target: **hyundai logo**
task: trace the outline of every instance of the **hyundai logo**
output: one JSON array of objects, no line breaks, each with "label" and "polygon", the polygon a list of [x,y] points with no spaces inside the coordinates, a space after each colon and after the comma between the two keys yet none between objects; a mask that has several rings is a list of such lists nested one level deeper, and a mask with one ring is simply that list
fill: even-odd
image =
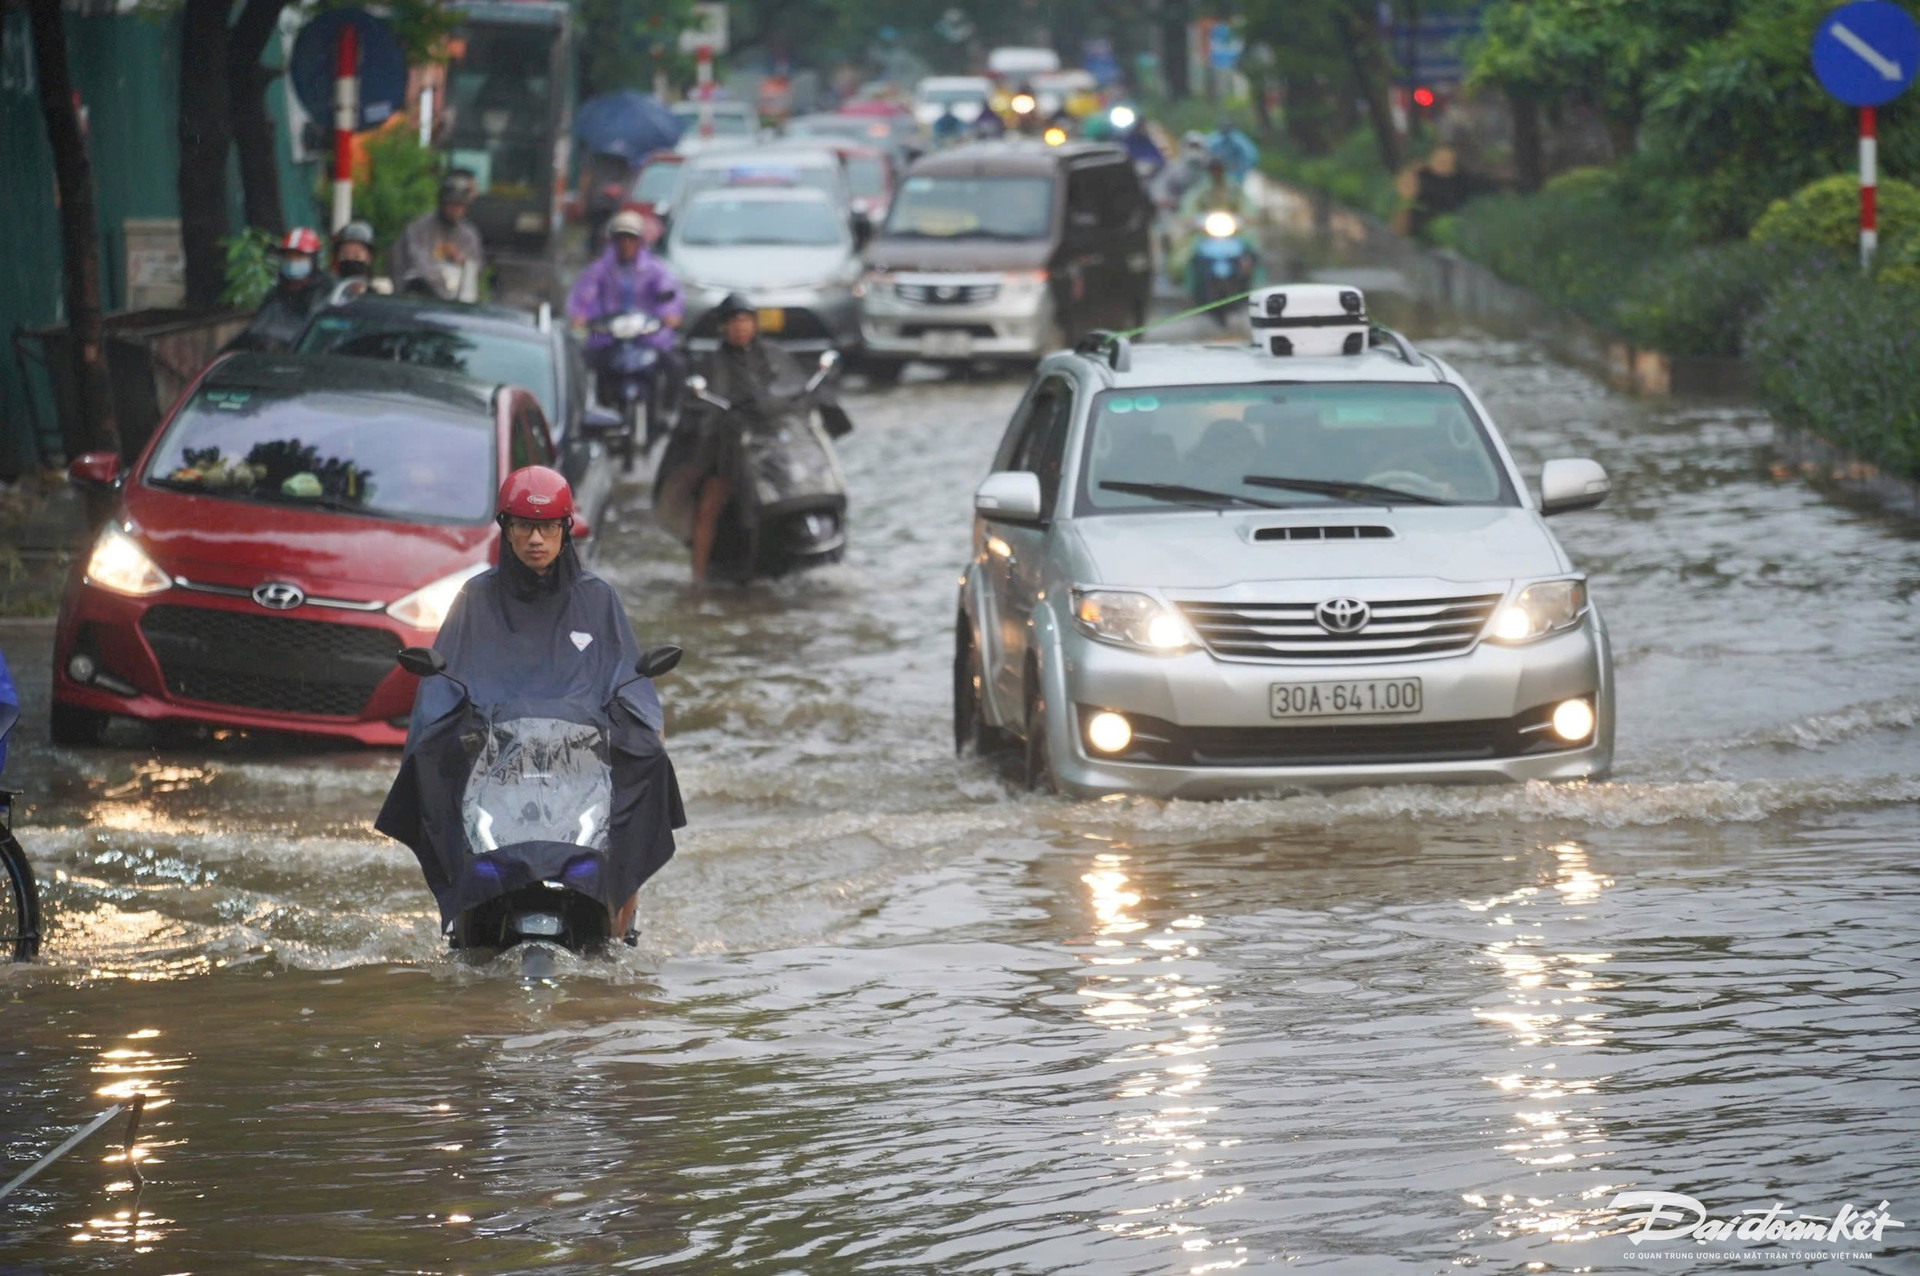
[{"label": "hyundai logo", "polygon": [[1317,622],[1328,633],[1342,635],[1358,633],[1370,622],[1370,608],[1366,603],[1352,598],[1342,597],[1323,601],[1316,606],[1314,615]]},{"label": "hyundai logo", "polygon": [[293,584],[281,582],[269,582],[257,586],[252,592],[253,600],[263,607],[274,610],[289,610],[304,604],[306,597],[303,590]]},{"label": "hyundai logo", "polygon": [[940,285],[935,290],[935,294],[939,299],[950,301],[956,299],[959,295],[959,289],[952,285]]}]

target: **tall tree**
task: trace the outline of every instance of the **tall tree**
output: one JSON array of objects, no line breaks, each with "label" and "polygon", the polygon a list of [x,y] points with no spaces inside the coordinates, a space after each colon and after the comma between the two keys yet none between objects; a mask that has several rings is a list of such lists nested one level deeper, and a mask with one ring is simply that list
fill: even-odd
[{"label": "tall tree", "polygon": [[71,333],[81,427],[80,443],[86,450],[120,450],[105,349],[101,306],[96,199],[90,156],[79,118],[68,62],[61,0],[30,0],[27,4],[37,66],[40,104],[52,154],[60,209],[66,310]]},{"label": "tall tree", "polygon": [[186,306],[204,310],[217,307],[224,284],[224,239],[229,235],[226,172],[230,142],[227,64],[229,0],[185,0],[181,16],[181,54],[178,126],[180,153],[177,185],[181,217]]},{"label": "tall tree", "polygon": [[266,94],[280,73],[264,65],[262,58],[289,0],[245,0],[227,38],[226,66],[229,100],[229,123],[238,158],[246,223],[278,236],[286,230],[286,218],[280,192],[274,121],[267,107]]}]

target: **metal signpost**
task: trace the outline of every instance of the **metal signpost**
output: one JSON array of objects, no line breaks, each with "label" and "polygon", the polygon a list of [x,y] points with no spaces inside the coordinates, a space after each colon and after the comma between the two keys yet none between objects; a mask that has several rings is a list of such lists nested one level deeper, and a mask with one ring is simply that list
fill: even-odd
[{"label": "metal signpost", "polygon": [[289,62],[289,75],[301,104],[314,119],[334,118],[334,175],[331,231],[338,232],[352,216],[351,141],[353,133],[382,125],[404,105],[408,69],[404,51],[390,25],[360,9],[347,8],[322,12],[304,25],[296,37]]},{"label": "metal signpost", "polygon": [[1870,267],[1877,240],[1875,193],[1877,182],[1876,109],[1906,91],[1920,66],[1920,24],[1893,0],[1857,0],[1828,12],[1817,29],[1812,44],[1812,66],[1822,85],[1838,100],[1859,109],[1860,132],[1859,153],[1861,202],[1860,256],[1863,270]]}]

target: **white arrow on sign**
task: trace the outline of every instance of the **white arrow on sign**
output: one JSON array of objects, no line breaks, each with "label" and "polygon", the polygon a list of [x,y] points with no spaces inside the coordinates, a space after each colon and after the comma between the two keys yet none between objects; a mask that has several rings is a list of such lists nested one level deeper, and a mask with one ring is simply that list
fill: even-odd
[{"label": "white arrow on sign", "polygon": [[1884,78],[1890,81],[1897,81],[1903,78],[1900,66],[1883,55],[1841,22],[1835,21],[1830,29],[1836,39],[1869,64]]}]

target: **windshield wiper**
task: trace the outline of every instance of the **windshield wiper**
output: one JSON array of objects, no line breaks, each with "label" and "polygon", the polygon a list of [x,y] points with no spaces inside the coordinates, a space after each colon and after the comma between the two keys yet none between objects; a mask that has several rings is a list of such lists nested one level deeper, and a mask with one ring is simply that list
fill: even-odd
[{"label": "windshield wiper", "polygon": [[1098,486],[1102,489],[1204,508],[1217,508],[1227,505],[1242,505],[1250,507],[1272,509],[1287,508],[1283,505],[1236,494],[1218,492],[1179,484],[1124,481],[1103,481]]},{"label": "windshield wiper", "polygon": [[1357,481],[1333,480],[1315,480],[1285,477],[1248,475],[1241,480],[1250,486],[1308,493],[1334,497],[1349,497],[1365,503],[1388,505],[1407,503],[1427,505],[1453,505],[1455,501]]}]

